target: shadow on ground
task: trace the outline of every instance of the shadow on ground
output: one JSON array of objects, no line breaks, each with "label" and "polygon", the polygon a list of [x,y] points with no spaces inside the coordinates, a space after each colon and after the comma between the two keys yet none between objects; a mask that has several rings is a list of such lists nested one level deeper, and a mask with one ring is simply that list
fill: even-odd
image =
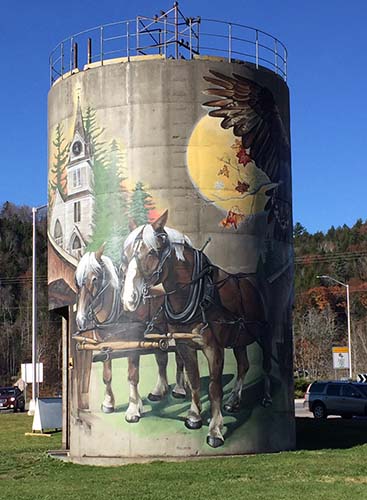
[{"label": "shadow on ground", "polygon": [[345,420],[341,418],[328,419],[320,421],[310,418],[296,418],[297,448],[299,450],[341,449],[351,448],[355,446],[362,445],[367,443],[367,418],[354,418],[349,420]]}]

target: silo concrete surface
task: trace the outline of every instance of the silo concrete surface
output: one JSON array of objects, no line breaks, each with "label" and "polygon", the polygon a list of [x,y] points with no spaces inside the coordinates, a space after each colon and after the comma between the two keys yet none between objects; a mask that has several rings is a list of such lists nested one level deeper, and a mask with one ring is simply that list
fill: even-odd
[{"label": "silo concrete surface", "polygon": [[285,81],[273,71],[258,65],[215,57],[197,56],[190,60],[168,59],[158,55],[112,60],[107,64],[91,64],[54,82],[49,94],[49,277],[50,308],[58,309],[65,317],[64,353],[68,363],[64,376],[64,440],[74,461],[94,463],[117,463],[159,458],[225,455],[279,451],[295,447],[293,402],[291,317],[293,273],[289,117],[289,93]]}]

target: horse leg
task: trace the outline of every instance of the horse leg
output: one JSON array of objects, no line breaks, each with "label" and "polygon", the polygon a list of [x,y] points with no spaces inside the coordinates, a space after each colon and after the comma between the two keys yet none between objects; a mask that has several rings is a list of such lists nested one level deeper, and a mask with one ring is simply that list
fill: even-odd
[{"label": "horse leg", "polygon": [[211,406],[211,418],[209,426],[209,432],[207,436],[207,444],[212,447],[216,448],[224,444],[224,439],[221,432],[223,427],[223,419],[221,409],[223,393],[222,384],[222,377],[224,361],[224,348],[217,345],[206,345],[203,350],[208,362],[210,374],[209,395]]},{"label": "horse leg", "polygon": [[103,381],[105,385],[105,393],[103,402],[101,406],[101,410],[105,413],[110,413],[114,412],[115,404],[115,400],[111,385],[112,379],[112,363],[111,358],[103,362]]},{"label": "horse leg", "polygon": [[191,404],[188,414],[185,420],[185,426],[190,429],[198,429],[202,427],[201,409],[200,394],[200,377],[196,349],[183,342],[177,342],[176,347],[179,355],[182,359],[184,367],[185,368],[192,397]]},{"label": "horse leg", "polygon": [[176,369],[176,383],[172,391],[172,396],[175,398],[180,399],[184,399],[186,396],[185,382],[184,371],[184,366],[183,361],[178,352],[175,353]]},{"label": "horse leg", "polygon": [[166,395],[168,391],[167,371],[168,357],[168,353],[159,350],[155,353],[155,357],[158,365],[158,379],[156,385],[153,390],[149,393],[148,398],[151,401],[161,401]]},{"label": "horse leg", "polygon": [[262,406],[267,407],[272,406],[271,385],[270,375],[272,367],[272,340],[270,335],[269,328],[267,327],[263,336],[262,337],[263,364],[264,375],[264,394],[262,402]]},{"label": "horse leg", "polygon": [[232,390],[224,406],[224,410],[230,413],[238,412],[240,408],[241,397],[244,380],[247,372],[249,368],[249,363],[247,354],[247,350],[246,346],[240,346],[233,349],[234,353],[237,363],[237,377],[234,388]]},{"label": "horse leg", "polygon": [[135,423],[139,422],[143,412],[143,405],[142,401],[138,392],[139,374],[139,364],[140,358],[139,354],[133,354],[128,357],[128,371],[129,393],[129,405],[126,412],[125,416],[125,420],[129,423]]}]

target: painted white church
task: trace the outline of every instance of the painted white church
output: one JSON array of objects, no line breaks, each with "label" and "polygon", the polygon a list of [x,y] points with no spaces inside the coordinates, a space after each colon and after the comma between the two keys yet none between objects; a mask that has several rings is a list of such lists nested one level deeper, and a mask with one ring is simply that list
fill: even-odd
[{"label": "painted white church", "polygon": [[63,196],[57,189],[52,211],[50,225],[50,232],[54,242],[66,252],[79,260],[91,236],[92,230],[92,217],[94,204],[93,185],[92,148],[89,138],[85,131],[80,103],[78,98],[77,109],[73,136],[70,147],[68,164],[66,165],[67,173],[67,195]]}]

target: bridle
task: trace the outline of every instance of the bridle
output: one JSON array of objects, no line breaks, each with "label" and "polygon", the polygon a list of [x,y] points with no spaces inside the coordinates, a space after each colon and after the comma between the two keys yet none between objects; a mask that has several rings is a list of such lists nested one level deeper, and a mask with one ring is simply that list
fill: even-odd
[{"label": "bridle", "polygon": [[161,279],[162,272],[167,260],[169,259],[172,253],[172,245],[167,235],[164,231],[159,233],[155,233],[156,238],[163,239],[164,243],[163,245],[159,250],[151,249],[150,252],[154,252],[158,260],[158,264],[155,270],[148,276],[143,269],[138,255],[138,251],[139,245],[143,240],[142,236],[140,236],[136,239],[136,243],[133,255],[131,259],[135,258],[138,270],[143,278],[144,276],[143,293],[142,291],[143,301],[148,296],[150,288],[160,283]]},{"label": "bridle", "polygon": [[86,314],[87,318],[95,327],[99,327],[103,325],[113,324],[120,313],[119,308],[118,290],[113,289],[113,301],[110,312],[107,318],[102,323],[98,321],[97,317],[100,312],[104,309],[105,304],[104,295],[106,291],[111,286],[111,281],[106,279],[106,267],[101,261],[100,265],[102,270],[102,284],[100,288],[101,289],[97,289],[96,293],[91,292],[85,285],[85,280],[83,280],[80,288],[84,286],[87,293],[90,298],[90,303],[87,308]]}]

